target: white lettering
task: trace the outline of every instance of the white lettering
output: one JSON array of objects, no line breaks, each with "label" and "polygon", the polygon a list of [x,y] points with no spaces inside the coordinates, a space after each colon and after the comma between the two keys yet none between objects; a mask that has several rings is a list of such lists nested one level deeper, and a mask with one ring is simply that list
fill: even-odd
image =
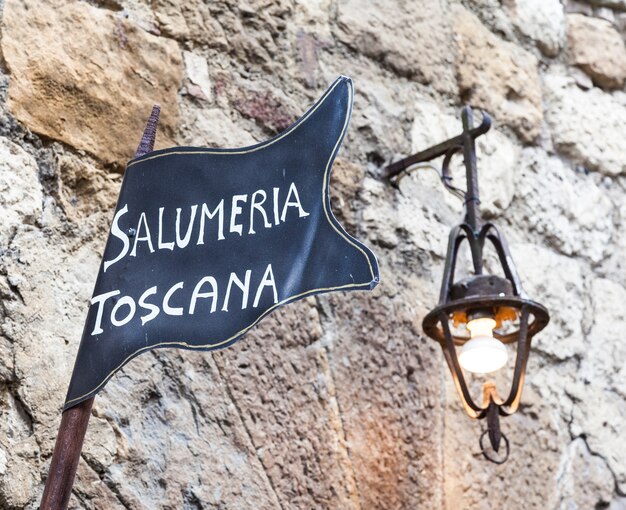
[{"label": "white lettering", "polygon": [[[284,204],[281,216],[281,221],[285,222],[288,207],[298,207],[299,218],[305,217],[309,215],[309,213],[304,211],[301,204],[298,193],[295,183],[292,182],[290,186],[285,204]],[[294,200],[292,203],[291,199],[292,193],[294,196]]]},{"label": "white lettering", "polygon": [[160,311],[159,307],[153,304],[145,302],[148,297],[157,293],[157,286],[153,286],[145,291],[139,298],[139,306],[147,310],[150,310],[150,313],[141,317],[142,326],[149,322],[157,317]]},{"label": "white lettering", "polygon": [[106,272],[107,268],[120,260],[125,256],[128,251],[130,244],[129,239],[125,232],[120,229],[119,224],[119,220],[124,213],[125,215],[128,211],[128,206],[124,204],[124,207],[117,212],[114,218],[111,230],[111,234],[118,238],[122,240],[123,246],[122,250],[117,257],[112,260],[104,262],[103,267],[103,271]]},{"label": "white lettering", "polygon": [[214,210],[210,212],[206,203],[202,203],[202,211],[200,219],[200,229],[199,236],[197,244],[200,245],[204,244],[204,240],[205,218],[212,219],[215,215],[219,213],[218,222],[218,240],[224,240],[225,238],[223,233],[224,215],[224,200],[222,199]]},{"label": "white lettering", "polygon": [[233,283],[242,290],[242,305],[241,309],[246,309],[248,299],[250,282],[251,270],[247,270],[244,278],[244,282],[241,281],[234,272],[231,272],[228,283],[225,297],[222,309],[222,311],[228,311],[228,307],[230,295],[231,288]]},{"label": "white lettering", "polygon": [[[197,299],[202,298],[212,298],[211,305],[210,313],[214,313],[217,307],[218,291],[217,282],[214,277],[208,276],[203,278],[199,281],[195,287],[191,298],[189,310],[189,314],[193,315],[195,311],[196,303]],[[211,286],[211,291],[203,293],[199,292],[205,283],[209,283]]]},{"label": "white lettering", "polygon": [[170,306],[169,302],[172,296],[176,290],[183,288],[185,282],[179,282],[172,286],[167,292],[164,297],[163,302],[163,310],[166,314],[170,315],[177,316],[183,315],[183,311],[184,311],[182,307],[178,307],[174,308]]},{"label": "white lettering", "polygon": [[120,290],[116,290],[110,292],[93,297],[91,301],[91,305],[97,304],[98,306],[95,323],[94,329],[91,334],[91,336],[101,334],[103,330],[101,326],[103,311],[104,302],[111,297],[120,294]]},{"label": "white lettering", "polygon": [[158,239],[158,249],[165,249],[174,250],[174,242],[166,242],[168,243],[163,242],[162,235],[163,218],[164,206],[159,209],[159,216]]},{"label": "white lettering", "polygon": [[[259,190],[254,192],[251,198],[250,221],[249,234],[256,234],[253,227],[254,217],[254,213],[257,209],[262,215],[265,228],[271,228],[271,224],[268,220],[266,212],[262,206],[262,204],[266,202],[267,196],[264,190]],[[258,202],[256,200],[257,194],[263,198]]]},{"label": "white lettering", "polygon": [[253,304],[254,309],[258,306],[264,287],[272,287],[273,291],[273,302],[276,303],[278,302],[277,290],[272,268],[273,267],[269,263],[264,274],[261,282],[258,287]]},{"label": "white lettering", "polygon": [[279,225],[280,221],[279,212],[279,206],[278,202],[279,198],[279,188],[274,186],[273,191],[273,205],[274,219],[274,223],[275,225]]},{"label": "white lettering", "polygon": [[191,208],[190,218],[185,237],[181,240],[180,233],[180,218],[181,208],[177,208],[176,227],[176,243],[179,248],[185,248],[189,243],[191,237],[193,225],[197,209],[197,205],[193,205]]},{"label": "white lettering", "polygon": [[241,224],[237,224],[236,221],[237,216],[242,213],[242,208],[238,206],[238,202],[247,202],[247,195],[234,195],[232,199],[232,205],[230,221],[230,232],[237,232],[241,237],[243,230]]},{"label": "white lettering", "polygon": [[[142,213],[138,222],[136,233],[135,241],[130,256],[136,256],[137,245],[139,241],[147,241],[151,253],[154,253],[154,250],[148,225],[145,213]],[[144,237],[140,237],[141,225],[145,226],[146,235]]]},{"label": "white lettering", "polygon": [[[124,325],[130,321],[134,316],[136,310],[136,306],[134,300],[129,296],[124,296],[116,303],[112,310],[110,319],[113,325],[119,327]],[[120,308],[125,305],[129,307],[129,312],[125,318],[119,321],[116,316],[117,313]]]}]

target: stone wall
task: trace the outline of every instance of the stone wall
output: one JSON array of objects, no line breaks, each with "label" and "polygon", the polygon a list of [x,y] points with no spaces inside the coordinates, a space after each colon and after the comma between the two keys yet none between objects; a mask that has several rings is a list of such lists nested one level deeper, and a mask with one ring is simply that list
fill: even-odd
[{"label": "stone wall", "polygon": [[[211,354],[169,350],[147,352],[122,369],[96,399],[70,508],[263,509],[626,508],[626,91],[626,2],[622,0],[420,0],[273,0],[204,2],[200,0],[4,0],[1,31],[0,178],[0,509],[36,508],[41,495],[71,369],[125,162],[132,156],[153,101],[164,107],[157,145],[241,146],[268,138],[295,121],[340,73],[354,78],[356,92],[353,120],[333,173],[333,209],[348,229],[372,245],[381,262],[382,282],[373,293],[319,296],[280,309],[230,349]],[[461,207],[427,170],[405,178],[397,191],[379,178],[384,164],[459,132],[459,108],[467,102],[490,111],[496,127],[478,143],[484,215],[497,221],[507,236],[528,293],[551,309],[552,323],[534,342],[521,410],[501,424],[511,443],[511,460],[498,467],[482,460],[477,441],[483,425],[464,416],[438,346],[421,335],[421,319],[437,298],[448,229],[459,220]]]}]

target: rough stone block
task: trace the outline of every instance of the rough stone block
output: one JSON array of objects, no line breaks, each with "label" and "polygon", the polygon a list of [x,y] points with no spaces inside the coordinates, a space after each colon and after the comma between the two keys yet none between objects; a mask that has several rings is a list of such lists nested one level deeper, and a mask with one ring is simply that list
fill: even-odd
[{"label": "rough stone block", "polygon": [[17,227],[22,224],[33,224],[38,220],[42,213],[43,191],[38,178],[38,168],[35,160],[20,147],[6,138],[0,136],[0,218],[0,249],[7,248],[10,237]]},{"label": "rough stone block", "polygon": [[[342,42],[371,58],[381,61],[403,76],[407,76],[425,84],[431,84],[436,90],[449,91],[454,90],[454,78],[452,67],[454,56],[454,47],[450,38],[451,28],[445,17],[449,2],[437,0],[430,0],[417,2],[350,0],[342,0],[338,5],[338,13],[336,37]],[[395,16],[386,16],[386,12],[398,12],[403,14]]]},{"label": "rough stone block", "polygon": [[541,104],[542,97],[536,57],[520,47],[499,38],[488,30],[473,13],[460,6],[453,9],[455,37],[458,50],[456,65],[460,96],[472,105],[485,108],[504,124],[511,126],[524,142],[532,142],[539,134],[543,118]]},{"label": "rough stone block", "polygon": [[555,57],[560,51],[563,45],[565,37],[565,18],[563,6],[559,0],[513,0],[502,4],[509,9],[514,26],[523,34],[531,39],[546,56]]},{"label": "rough stone block", "polygon": [[620,97],[607,94],[596,88],[586,91],[581,90],[568,78],[552,75],[545,78],[546,96],[546,118],[551,130],[552,139],[557,149],[589,169],[611,176],[626,173],[626,161],[624,157],[626,150],[626,138],[622,134],[626,128],[626,106]]},{"label": "rough stone block", "polygon": [[104,162],[122,164],[132,158],[153,103],[163,105],[158,142],[162,146],[172,145],[178,117],[177,94],[182,78],[180,50],[175,42],[153,36],[127,21],[105,10],[95,8],[84,2],[60,1],[55,5],[29,0],[25,1],[9,0],[3,10],[1,47],[10,74],[9,109],[17,119],[33,131],[92,153]]},{"label": "rough stone block", "polygon": [[569,60],[571,64],[577,66],[587,73],[598,86],[608,89],[616,89],[622,87],[626,79],[626,46],[622,36],[609,21],[580,14],[568,14],[567,19],[567,36]]}]

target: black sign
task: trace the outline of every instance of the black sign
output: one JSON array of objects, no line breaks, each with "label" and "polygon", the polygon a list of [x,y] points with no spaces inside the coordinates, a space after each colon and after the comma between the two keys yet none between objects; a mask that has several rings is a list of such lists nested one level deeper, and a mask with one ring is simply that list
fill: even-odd
[{"label": "black sign", "polygon": [[341,76],[309,111],[287,131],[261,144],[241,149],[214,149],[179,147],[152,152],[128,163],[86,322],[64,409],[95,395],[128,360],[149,349],[167,347],[207,350],[228,347],[276,307],[313,294],[338,290],[371,289],[380,281],[376,258],[370,250],[346,233],[331,212],[328,188],[332,163],[348,126],[353,100],[352,80]]}]

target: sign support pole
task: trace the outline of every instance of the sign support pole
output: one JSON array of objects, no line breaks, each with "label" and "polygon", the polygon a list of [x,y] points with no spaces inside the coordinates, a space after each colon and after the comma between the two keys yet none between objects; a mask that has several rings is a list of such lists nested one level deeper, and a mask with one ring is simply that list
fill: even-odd
[{"label": "sign support pole", "polygon": [[87,428],[94,400],[94,396],[63,413],[44,491],[41,503],[40,510],[63,510],[67,508],[71,494],[74,479],[80,457],[84,438]]},{"label": "sign support pole", "polygon": [[[81,452],[95,397],[92,397],[63,412],[61,421],[39,510],[65,510],[69,503],[76,471],[79,463]],[[139,157],[153,150],[160,111],[159,105],[154,105],[135,156]]]}]

